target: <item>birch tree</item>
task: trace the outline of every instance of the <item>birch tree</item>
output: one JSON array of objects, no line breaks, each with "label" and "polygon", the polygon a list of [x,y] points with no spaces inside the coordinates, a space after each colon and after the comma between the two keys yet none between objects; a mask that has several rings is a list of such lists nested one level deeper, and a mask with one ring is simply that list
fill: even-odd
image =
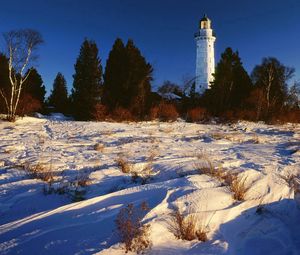
[{"label": "birch tree", "polygon": [[20,98],[21,93],[25,82],[28,78],[31,72],[32,65],[38,56],[36,53],[38,47],[43,41],[42,37],[40,33],[34,30],[30,29],[22,29],[18,30],[14,30],[7,32],[3,34],[5,43],[8,60],[9,78],[10,84],[10,88],[7,90],[0,89],[0,94],[3,99],[4,100],[7,112],[7,119],[10,121],[15,121],[16,117],[16,113]]},{"label": "birch tree", "polygon": [[288,96],[287,83],[293,76],[295,72],[295,68],[288,67],[279,62],[276,58],[269,57],[263,59],[261,64],[256,66],[255,67],[251,75],[254,84],[256,88],[262,89],[264,96],[260,98],[266,102],[265,108],[263,114],[265,119],[271,118],[275,114],[277,113],[283,108]]}]

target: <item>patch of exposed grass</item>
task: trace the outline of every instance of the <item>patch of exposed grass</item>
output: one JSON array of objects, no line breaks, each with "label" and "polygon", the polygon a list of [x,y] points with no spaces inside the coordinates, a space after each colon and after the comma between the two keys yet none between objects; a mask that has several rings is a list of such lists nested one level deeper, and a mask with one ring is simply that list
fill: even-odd
[{"label": "patch of exposed grass", "polygon": [[202,220],[203,219],[199,219],[196,215],[192,214],[185,216],[177,209],[171,214],[171,218],[168,222],[168,230],[174,234],[176,238],[183,240],[191,241],[197,239],[200,241],[204,242],[208,240],[207,233],[203,224],[200,224]]},{"label": "patch of exposed grass", "polygon": [[133,204],[129,204],[124,208],[121,209],[117,216],[116,221],[117,230],[122,242],[125,244],[125,252],[132,251],[132,252],[141,253],[150,248],[151,248],[150,233],[150,225],[146,225],[142,223],[142,218],[145,213],[149,210],[148,206],[144,201],[139,207],[135,207]]},{"label": "patch of exposed grass", "polygon": [[104,144],[100,143],[96,143],[94,146],[94,150],[98,151],[102,153],[104,152],[105,146]]}]

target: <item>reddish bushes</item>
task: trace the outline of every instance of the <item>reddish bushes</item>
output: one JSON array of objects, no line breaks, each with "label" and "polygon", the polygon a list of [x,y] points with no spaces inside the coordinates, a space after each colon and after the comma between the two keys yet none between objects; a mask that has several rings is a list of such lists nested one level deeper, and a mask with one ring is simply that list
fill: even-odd
[{"label": "reddish bushes", "polygon": [[94,119],[97,121],[101,121],[109,119],[109,120],[120,121],[131,121],[135,119],[132,114],[129,110],[121,107],[119,107],[110,112],[106,106],[102,104],[96,104],[96,105],[94,108],[93,114],[92,114]]},{"label": "reddish bushes", "polygon": [[197,107],[195,108],[189,109],[187,112],[187,121],[193,122],[197,122],[205,120],[207,117],[207,112],[205,108]]},{"label": "reddish bushes", "polygon": [[298,109],[293,109],[295,110],[284,111],[279,114],[271,119],[270,123],[278,124],[279,123],[288,123],[286,122],[295,123],[300,123],[300,110]]},{"label": "reddish bushes", "polygon": [[41,110],[42,106],[42,103],[37,99],[33,97],[29,94],[28,93],[24,93],[20,99],[17,111],[17,114],[21,116]]},{"label": "reddish bushes", "polygon": [[131,112],[127,109],[121,107],[117,107],[119,108],[116,108],[113,112],[111,116],[113,120],[120,121],[133,121],[135,119]]},{"label": "reddish bushes", "polygon": [[153,119],[158,119],[162,121],[176,121],[179,116],[179,114],[174,104],[162,102],[157,106],[155,106],[150,109],[150,118]]},{"label": "reddish bushes", "polygon": [[108,115],[108,112],[107,107],[102,104],[99,103],[95,105],[94,110],[92,114],[93,118],[97,121],[101,121],[106,119]]}]

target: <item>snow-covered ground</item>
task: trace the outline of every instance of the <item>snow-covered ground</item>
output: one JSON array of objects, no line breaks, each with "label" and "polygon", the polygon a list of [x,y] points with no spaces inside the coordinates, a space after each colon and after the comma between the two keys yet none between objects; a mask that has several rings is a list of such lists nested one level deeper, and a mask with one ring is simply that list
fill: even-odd
[{"label": "snow-covered ground", "polygon": [[[14,123],[0,122],[0,254],[124,254],[124,250],[116,231],[115,219],[121,208],[131,203],[138,205],[146,201],[150,209],[144,217],[143,222],[150,224],[150,238],[153,246],[148,254],[235,254],[239,255],[272,254],[300,254],[300,213],[296,190],[286,177],[292,174],[299,175],[300,167],[300,125],[269,126],[264,124],[243,122],[231,125],[206,125],[181,122],[169,123],[150,122],[134,123],[79,122],[27,117]],[[179,208],[182,213],[194,213],[206,228],[208,238],[207,242],[177,240],[170,231],[167,223],[174,208]],[[248,190],[243,202],[234,201],[230,190],[216,179],[199,173],[194,166],[207,163],[207,158],[216,167],[238,174],[239,178],[244,178]],[[121,157],[128,159],[133,169],[138,172],[145,168],[145,164],[151,164],[152,170],[145,183],[138,179],[134,181],[130,173],[126,174],[120,171],[115,160]],[[51,186],[42,180],[36,179],[25,170],[30,166],[40,165],[54,172],[54,180]],[[87,185],[78,185],[80,180],[85,180]],[[71,202],[78,197],[85,200],[78,202]],[[258,205],[263,205],[263,210],[257,211]]]}]

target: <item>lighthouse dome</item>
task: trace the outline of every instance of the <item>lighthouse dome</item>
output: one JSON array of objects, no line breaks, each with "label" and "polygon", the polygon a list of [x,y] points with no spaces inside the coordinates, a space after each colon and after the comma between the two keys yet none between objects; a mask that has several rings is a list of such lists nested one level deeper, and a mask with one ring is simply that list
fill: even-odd
[{"label": "lighthouse dome", "polygon": [[211,20],[208,18],[206,14],[205,13],[203,17],[200,21],[200,29],[210,29],[211,27]]}]

